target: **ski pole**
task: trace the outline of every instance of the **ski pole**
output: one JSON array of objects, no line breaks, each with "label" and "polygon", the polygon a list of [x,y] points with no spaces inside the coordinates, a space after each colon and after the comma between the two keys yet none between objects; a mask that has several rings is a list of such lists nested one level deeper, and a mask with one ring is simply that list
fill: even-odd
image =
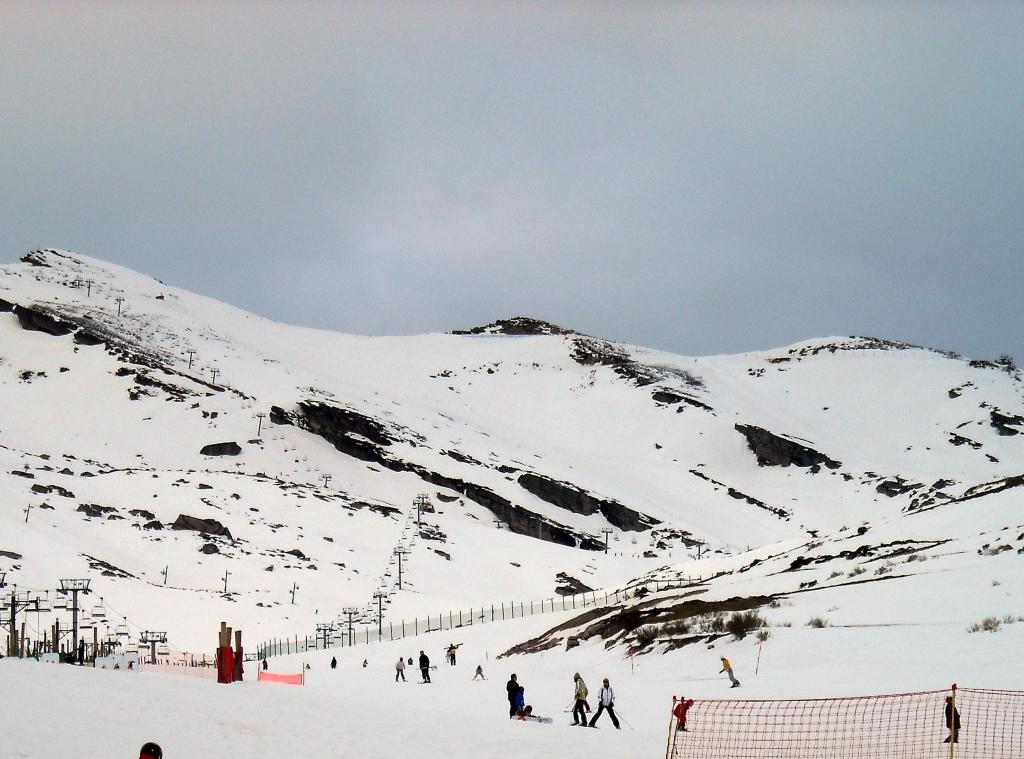
[{"label": "ski pole", "polygon": [[624,717],[621,712],[616,712],[616,714],[631,731],[635,731],[631,724]]}]

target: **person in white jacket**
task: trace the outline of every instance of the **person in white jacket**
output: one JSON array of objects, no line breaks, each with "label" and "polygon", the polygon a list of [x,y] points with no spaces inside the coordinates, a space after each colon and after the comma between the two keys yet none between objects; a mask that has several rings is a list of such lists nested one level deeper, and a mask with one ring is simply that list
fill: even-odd
[{"label": "person in white jacket", "polygon": [[616,729],[621,729],[617,718],[614,711],[614,692],[610,685],[608,678],[605,678],[599,694],[599,707],[589,724],[590,727],[595,727],[595,723],[604,711],[607,710]]},{"label": "person in white jacket", "polygon": [[406,666],[405,660],[402,656],[397,661],[395,665],[396,672],[395,681],[397,683],[400,677],[403,682],[407,680],[406,679],[404,674],[404,670]]}]

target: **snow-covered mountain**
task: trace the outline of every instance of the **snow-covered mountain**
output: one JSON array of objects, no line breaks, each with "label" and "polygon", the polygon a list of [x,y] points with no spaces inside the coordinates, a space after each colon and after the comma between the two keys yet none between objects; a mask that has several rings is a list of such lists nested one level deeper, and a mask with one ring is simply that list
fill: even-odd
[{"label": "snow-covered mountain", "polygon": [[[971,540],[971,551],[992,549],[980,536],[1001,529],[1016,554],[1024,479],[1024,379],[1010,363],[975,360],[886,340],[852,337],[818,339],[774,351],[696,358],[619,344],[532,319],[515,318],[457,332],[403,337],[361,337],[279,324],[104,262],[64,251],[39,250],[0,270],[0,565],[8,585],[52,593],[61,577],[90,577],[111,618],[125,616],[136,628],[168,630],[177,648],[210,649],[214,619],[227,619],[253,642],[277,635],[308,634],[347,607],[369,608],[374,592],[386,592],[389,619],[463,606],[544,598],[579,587],[600,588],[693,575],[695,547],[711,557],[699,564],[726,589],[756,576],[760,597],[797,591],[793,573],[821,585],[844,550],[856,554],[872,529],[868,558],[907,556],[905,541]],[[431,501],[420,528],[410,522],[420,493]],[[403,589],[398,590],[393,550],[405,548]]]}]

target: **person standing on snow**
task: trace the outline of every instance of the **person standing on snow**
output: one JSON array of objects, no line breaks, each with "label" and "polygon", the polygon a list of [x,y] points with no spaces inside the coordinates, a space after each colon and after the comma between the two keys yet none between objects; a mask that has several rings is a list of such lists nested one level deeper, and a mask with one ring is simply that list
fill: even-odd
[{"label": "person standing on snow", "polygon": [[429,657],[421,649],[419,657],[419,665],[423,682],[427,684],[431,682],[429,673],[430,665]]},{"label": "person standing on snow", "polygon": [[616,729],[621,729],[617,717],[614,712],[614,692],[610,685],[609,680],[605,677],[599,696],[599,708],[589,723],[589,727],[595,727],[595,723],[604,711],[607,710]]},{"label": "person standing on snow", "polygon": [[687,712],[694,702],[693,699],[686,699],[682,695],[673,711],[673,715],[677,718],[677,730],[684,731],[688,731],[686,727]]},{"label": "person standing on snow", "polygon": [[455,666],[456,662],[457,646],[451,643],[447,650],[447,654],[448,662],[451,666]]},{"label": "person standing on snow", "polygon": [[959,710],[954,706],[952,696],[947,696],[945,700],[945,707],[944,711],[946,728],[949,730],[949,734],[943,742],[947,744],[951,742],[957,744],[961,725]]},{"label": "person standing on snow", "polygon": [[334,670],[337,668],[337,658],[332,656],[332,659],[330,665],[331,669]]},{"label": "person standing on snow", "polygon": [[517,708],[517,698],[519,687],[516,674],[512,674],[506,685],[507,697],[509,704],[509,718],[511,719],[516,716]]},{"label": "person standing on snow", "polygon": [[575,673],[573,677],[575,686],[574,691],[573,725],[587,726],[586,707],[586,701],[589,692],[584,680],[579,673]]},{"label": "person standing on snow", "polygon": [[395,679],[397,683],[400,677],[403,682],[407,681],[405,677],[404,672],[406,665],[405,659],[401,656],[397,661],[395,665],[396,672]]},{"label": "person standing on snow", "polygon": [[739,687],[740,683],[735,676],[731,664],[727,658],[721,656],[722,668],[719,673],[726,672],[732,684],[731,688]]}]

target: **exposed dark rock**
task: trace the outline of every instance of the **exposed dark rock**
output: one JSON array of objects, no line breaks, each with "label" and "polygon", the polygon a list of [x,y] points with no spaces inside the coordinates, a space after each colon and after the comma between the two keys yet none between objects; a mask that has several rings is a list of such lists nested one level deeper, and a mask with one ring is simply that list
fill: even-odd
[{"label": "exposed dark rock", "polygon": [[[716,480],[696,469],[690,469],[689,472],[693,475],[701,479],[727,490],[728,495],[734,498],[745,500],[746,502],[764,509],[784,519],[789,519],[791,514],[784,509],[768,505],[762,501],[739,491],[734,488]],[[694,541],[691,545],[696,545],[698,541]]]},{"label": "exposed dark rock", "polygon": [[12,312],[15,308],[17,305],[4,299],[0,297],[0,313],[7,312]]},{"label": "exposed dark rock", "polygon": [[876,491],[888,497],[895,497],[914,490],[919,489],[924,486],[920,483],[911,483],[900,477],[896,477],[879,483],[876,487]]},{"label": "exposed dark rock", "polygon": [[229,529],[218,521],[213,519],[206,519],[180,514],[171,527],[173,530],[191,530],[199,532],[206,535],[223,536],[229,539],[233,539]]},{"label": "exposed dark rock", "polygon": [[449,503],[454,502],[458,500],[458,496],[450,496],[439,492],[435,494],[438,499],[439,500],[445,503]]},{"label": "exposed dark rock", "polygon": [[89,517],[100,517],[106,514],[114,513],[118,510],[115,507],[103,506],[95,504],[81,504],[76,511],[79,512],[84,513]]},{"label": "exposed dark rock", "polygon": [[569,596],[594,590],[575,577],[570,576],[563,572],[559,572],[556,576],[556,585],[555,590],[556,594],[563,596]]},{"label": "exposed dark rock", "polygon": [[162,530],[165,526],[158,520],[147,521],[143,526],[143,528],[149,530]]},{"label": "exposed dark rock", "polygon": [[29,479],[33,479],[36,477],[33,473],[20,470],[11,470],[10,474],[21,477]]},{"label": "exposed dark rock", "polygon": [[213,543],[205,543],[199,550],[202,554],[209,555],[216,554],[220,553],[219,547]]},{"label": "exposed dark rock", "polygon": [[952,445],[957,446],[967,445],[973,449],[979,449],[982,447],[981,443],[954,433],[949,433],[949,441]]},{"label": "exposed dark rock", "polygon": [[0,550],[0,557],[8,558],[16,561],[21,559],[24,557],[20,554],[12,551]]},{"label": "exposed dark rock", "polygon": [[499,319],[487,325],[474,327],[467,330],[453,330],[451,334],[457,335],[501,334],[508,335],[559,335],[574,334],[573,330],[566,329],[545,321],[529,317],[518,316],[507,319]]},{"label": "exposed dark rock", "polygon": [[519,485],[542,500],[578,514],[589,515],[596,513],[602,514],[609,523],[622,530],[629,531],[642,531],[660,523],[658,520],[634,510],[612,499],[601,499],[570,483],[558,481],[533,473],[523,473],[518,479]]},{"label": "exposed dark rock", "polygon": [[79,328],[74,334],[73,339],[75,343],[87,346],[91,346],[103,344],[105,340],[90,330],[85,328]]},{"label": "exposed dark rock", "polygon": [[210,456],[222,456],[226,455],[233,456],[239,455],[242,451],[241,447],[234,441],[214,444],[208,444],[201,449],[200,454]]},{"label": "exposed dark rock", "polygon": [[442,453],[462,463],[478,466],[484,466],[481,462],[469,455],[455,450],[444,450]]},{"label": "exposed dark rock", "polygon": [[278,425],[292,425],[293,423],[288,413],[278,406],[272,406],[270,410],[269,419],[271,423]]},{"label": "exposed dark rock", "polygon": [[32,485],[32,492],[43,494],[55,493],[66,498],[74,498],[75,494],[68,490],[57,485],[42,485],[37,483]]},{"label": "exposed dark rock", "polygon": [[839,468],[841,463],[807,446],[790,439],[779,436],[757,426],[736,424],[735,429],[747,438],[748,447],[756,454],[759,466],[790,466],[811,467],[822,464],[831,469]]},{"label": "exposed dark rock", "polygon": [[101,571],[102,576],[113,577],[123,579],[137,579],[136,576],[103,560],[86,554],[81,554],[87,560],[91,569]]},{"label": "exposed dark rock", "polygon": [[296,548],[283,552],[301,560],[309,561],[308,557],[299,549]]},{"label": "exposed dark rock", "polygon": [[133,509],[129,511],[130,515],[143,518],[150,520],[155,519],[155,514],[147,510],[143,509]]},{"label": "exposed dark rock", "polygon": [[[1012,436],[1020,434],[1024,429],[1024,416],[1010,415],[1004,414],[994,409],[990,411],[990,423],[997,431],[1000,436]],[[1023,429],[1015,429],[1020,426]]]},{"label": "exposed dark rock", "polygon": [[438,555],[447,560],[451,562],[451,556],[447,552],[440,550],[436,548],[431,549]]},{"label": "exposed dark rock", "polygon": [[22,328],[29,331],[37,331],[56,336],[68,335],[75,330],[75,325],[67,322],[45,311],[32,307],[27,307],[19,305],[13,310]]},{"label": "exposed dark rock", "polygon": [[[697,399],[687,395],[671,391],[660,389],[652,393],[652,398],[658,403],[666,405],[673,405],[683,403],[706,411],[713,412],[711,407]],[[676,410],[681,412],[681,408]]]}]

